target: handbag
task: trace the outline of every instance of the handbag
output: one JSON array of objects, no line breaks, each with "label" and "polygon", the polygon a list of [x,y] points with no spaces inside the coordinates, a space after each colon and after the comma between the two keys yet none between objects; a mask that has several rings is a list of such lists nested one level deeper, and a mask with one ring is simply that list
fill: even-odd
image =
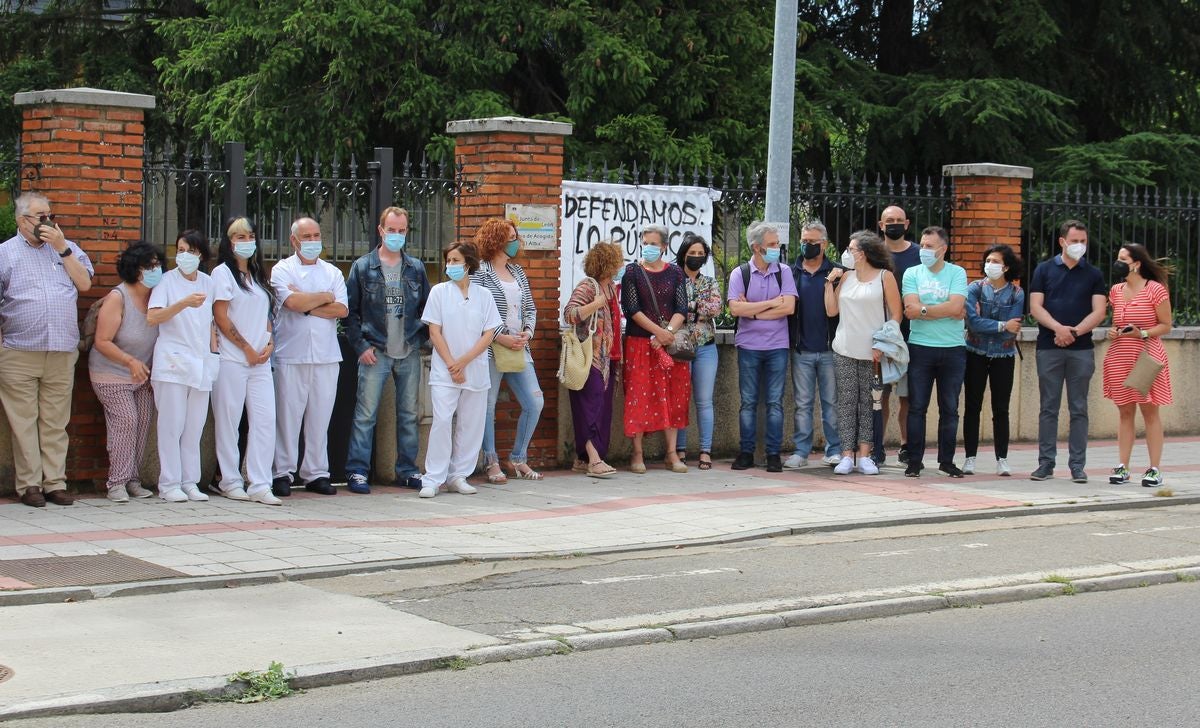
[{"label": "handbag", "polygon": [[[596,327],[597,314],[592,314],[587,337],[581,340],[577,335],[575,326],[566,326],[561,332],[560,364],[557,374],[559,380],[568,390],[579,391],[584,387],[590,374],[593,362],[593,337]],[[596,288],[597,296],[601,294],[599,285],[594,279],[590,279]]]},{"label": "handbag", "polygon": [[502,373],[511,373],[523,371],[526,365],[525,352],[524,348],[515,350],[497,343],[491,343],[492,355],[498,371]]},{"label": "handbag", "polygon": [[[685,325],[678,331],[674,332],[674,341],[664,349],[675,361],[686,362],[693,361],[696,357],[696,349],[695,340],[690,326]],[[649,290],[661,328],[666,328],[667,322],[662,315],[654,290],[645,269],[638,266],[641,272]]]},{"label": "handbag", "polygon": [[1143,396],[1147,396],[1155,380],[1165,365],[1154,358],[1143,348],[1138,357],[1134,366],[1123,382],[1123,386],[1139,391]]}]

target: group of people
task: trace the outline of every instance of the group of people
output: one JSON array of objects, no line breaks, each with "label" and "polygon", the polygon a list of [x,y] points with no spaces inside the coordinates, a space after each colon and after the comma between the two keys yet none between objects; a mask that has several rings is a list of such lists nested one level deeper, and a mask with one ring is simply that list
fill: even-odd
[{"label": "group of people", "polygon": [[[357,396],[346,467],[349,491],[368,494],[378,409],[387,377],[396,383],[396,481],[432,498],[442,489],[467,494],[480,454],[488,483],[543,477],[528,464],[528,450],[544,401],[530,351],[538,317],[528,277],[516,261],[523,244],[512,222],[498,217],[482,224],[471,242],[455,242],[441,252],[447,280],[431,287],[423,262],[405,253],[409,214],[392,206],[379,219],[380,245],[354,262],[347,277],[322,258],[321,227],[305,216],[290,226],[291,254],[267,271],[252,220],[238,216],[225,222],[211,272],[209,242],[196,230],[178,236],[172,270],[160,250],[139,240],[120,253],[116,266],[121,282],[98,303],[88,360],[91,382],[105,413],[109,459],[108,498],[120,502],[153,495],[138,476],[151,420],[157,417],[158,497],[169,502],[202,501],[200,437],[212,406],[219,476],[212,490],[227,498],[278,506],[295,486],[332,496],[326,444],[342,356],[337,322],[358,359]],[[908,477],[921,477],[926,458],[926,415],[937,384],[936,463],[951,478],[976,472],[983,395],[989,388],[997,475],[1008,476],[1009,410],[1025,296],[1019,257],[1006,244],[988,247],[973,273],[947,259],[950,244],[946,230],[932,225],[910,242],[906,213],[893,205],[882,212],[878,230],[853,233],[836,263],[826,258],[831,242],[820,221],[804,224],[795,262],[787,265],[775,227],[755,222],[746,232],[751,259],[730,272],[723,297],[718,281],[703,272],[712,254],[708,241],[689,232],[670,261],[669,230],[656,224],[642,227],[640,259],[627,264],[617,243],[594,244],[562,315],[594,353],[585,383],[569,393],[575,437],[575,470],[602,479],[617,474],[607,461],[615,389],[624,389],[624,434],[633,441],[629,471],[645,474],[644,436],[663,431],[668,471],[687,473],[689,408],[696,405],[699,470],[712,469],[713,398],[718,362],[715,321],[726,305],[734,318],[740,401],[738,471],[755,467],[759,403],[765,404],[764,448],[767,472],[807,467],[814,440],[814,409],[820,400],[825,446],[821,461],[839,474],[878,474],[892,390],[899,396],[900,460]],[[1036,266],[1028,288],[1030,312],[1039,325],[1036,355],[1040,397],[1038,481],[1054,476],[1059,411],[1064,385],[1070,414],[1068,464],[1073,481],[1086,483],[1087,395],[1094,368],[1093,333],[1113,311],[1102,388],[1119,409],[1119,462],[1109,482],[1129,482],[1136,410],[1142,410],[1150,461],[1141,484],[1160,485],[1163,434],[1159,408],[1172,400],[1163,336],[1172,328],[1166,269],[1139,244],[1123,244],[1111,268],[1117,282],[1106,292],[1100,270],[1087,261],[1087,226],[1071,219],[1059,231],[1060,253]],[[57,227],[46,196],[28,192],[16,200],[17,235],[0,246],[0,394],[13,435],[16,488],[23,504],[72,504],[65,487],[66,431],[78,343],[76,296],[90,289],[94,272],[89,257]],[[495,408],[504,381],[521,407],[507,473],[496,451]],[[421,350],[432,348],[429,384],[433,418],[423,470],[417,468]],[[783,396],[789,361],[796,405],[792,454],[783,461]],[[964,465],[956,465],[959,396],[965,385]],[[1129,382],[1143,356],[1160,366],[1146,387]],[[245,448],[238,442],[245,417]]]}]

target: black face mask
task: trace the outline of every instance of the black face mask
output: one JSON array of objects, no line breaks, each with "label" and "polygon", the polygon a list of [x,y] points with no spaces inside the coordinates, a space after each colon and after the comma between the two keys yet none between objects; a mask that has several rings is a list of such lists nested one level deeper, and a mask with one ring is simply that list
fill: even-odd
[{"label": "black face mask", "polygon": [[884,225],[884,234],[888,239],[895,240],[902,240],[905,230],[904,224],[898,223]]},{"label": "black face mask", "polygon": [[819,243],[803,243],[802,246],[804,258],[810,260],[816,258],[821,252],[823,246]]},{"label": "black face mask", "polygon": [[688,269],[692,271],[699,271],[703,266],[707,260],[707,256],[685,256],[685,264]]},{"label": "black face mask", "polygon": [[1120,260],[1113,262],[1112,271],[1116,279],[1123,279],[1127,277],[1130,272],[1130,265]]}]

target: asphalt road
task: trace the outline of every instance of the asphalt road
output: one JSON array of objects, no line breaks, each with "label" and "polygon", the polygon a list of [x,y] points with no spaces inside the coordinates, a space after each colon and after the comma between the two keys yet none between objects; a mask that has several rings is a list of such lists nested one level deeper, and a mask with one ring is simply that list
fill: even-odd
[{"label": "asphalt road", "polygon": [[982,608],[952,610],[887,619],[558,656],[316,690],[274,702],[252,705],[211,704],[167,715],[86,716],[14,722],[18,728],[116,728],[253,725],[257,728],[416,726],[424,728],[475,726],[668,726],[711,727],[784,725],[793,726],[1196,726],[1200,697],[1195,688],[1200,666],[1192,643],[1200,613],[1200,585],[1182,583],[1116,592],[1095,593]]}]

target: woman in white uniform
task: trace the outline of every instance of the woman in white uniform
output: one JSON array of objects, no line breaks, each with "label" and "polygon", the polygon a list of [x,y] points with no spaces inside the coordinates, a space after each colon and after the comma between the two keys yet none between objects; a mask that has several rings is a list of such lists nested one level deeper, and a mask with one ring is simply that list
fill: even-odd
[{"label": "woman in white uniform", "polygon": [[198,268],[209,256],[207,241],[199,231],[187,230],[180,234],[176,244],[175,266],[150,293],[146,323],[159,329],[151,373],[157,412],[157,438],[160,469],[158,485],[159,497],[169,502],[206,501],[209,497],[197,488],[201,474],[200,439],[207,416],[210,392],[217,370],[212,310],[214,289],[212,279]]},{"label": "woman in white uniform", "polygon": [[[275,447],[275,394],[270,362],[273,346],[270,313],[274,305],[273,290],[267,281],[253,226],[246,217],[237,217],[228,221],[218,249],[219,264],[212,272],[215,295],[213,314],[218,333],[219,375],[213,386],[212,404],[218,464],[222,475],[218,488],[219,494],[234,500],[249,500],[269,505],[281,505],[282,501],[271,493],[272,463]],[[244,409],[247,415],[246,482],[242,477],[237,433]]]},{"label": "woman in white uniform", "polygon": [[[434,351],[431,362],[430,385],[433,415],[419,497],[433,498],[443,484],[457,493],[470,494],[477,492],[465,479],[474,469],[482,443],[490,380],[488,358],[483,354],[503,327],[494,299],[488,290],[473,282],[469,275],[478,271],[479,261],[475,247],[467,242],[450,244],[443,254],[448,280],[438,284],[431,289],[422,317],[427,326]],[[451,426],[457,413],[456,427]]]}]

